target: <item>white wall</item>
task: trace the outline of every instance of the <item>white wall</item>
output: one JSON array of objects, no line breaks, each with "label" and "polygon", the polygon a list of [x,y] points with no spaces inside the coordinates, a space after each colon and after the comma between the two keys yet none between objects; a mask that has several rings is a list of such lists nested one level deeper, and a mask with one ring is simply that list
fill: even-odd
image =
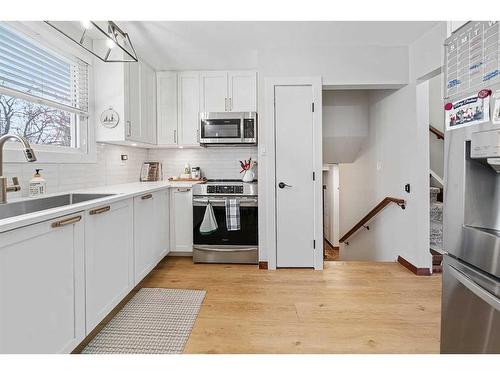
[{"label": "white wall", "polygon": [[345,87],[358,86],[399,86],[407,84],[409,78],[408,47],[344,46],[332,46],[328,48],[313,47],[306,49],[263,49],[258,51],[258,101],[259,123],[259,159],[260,165],[259,188],[259,260],[268,260],[267,247],[268,237],[266,219],[268,215],[268,196],[274,188],[271,174],[266,171],[273,168],[274,156],[268,153],[268,144],[272,145],[275,139],[266,139],[266,127],[273,125],[265,122],[267,111],[272,109],[266,108],[265,87],[265,78],[282,76],[307,77],[321,76],[323,86]]},{"label": "white wall", "polygon": [[[442,74],[440,74],[429,80],[429,123],[436,128],[440,130],[444,133],[444,117],[442,93],[441,87],[442,85]],[[439,139],[433,134],[429,132],[430,158],[430,168],[442,178],[444,175],[444,141]]]},{"label": "white wall", "polygon": [[329,164],[323,167],[323,186],[327,188],[324,191],[324,237],[334,246],[339,246],[339,169],[338,164]]},{"label": "white wall", "polygon": [[[104,144],[98,144],[97,151],[97,163],[29,163],[25,162],[5,163],[4,168],[4,173],[9,179],[14,176],[20,177],[19,178],[22,189],[20,193],[9,193],[9,197],[28,196],[28,191],[29,181],[33,176],[35,168],[39,169],[43,169],[42,174],[47,182],[47,189],[48,193],[55,193],[79,189],[138,181],[139,179],[141,165],[148,158],[146,149]],[[120,154],[128,154],[128,160],[122,163]]]},{"label": "white wall", "polygon": [[257,147],[218,147],[216,148],[178,149],[150,149],[148,158],[152,161],[162,161],[164,177],[172,176],[181,174],[186,163],[188,163],[192,166],[200,166],[202,175],[210,179],[241,179],[240,168],[239,160],[248,160],[251,156],[252,160],[257,160]]},{"label": "white wall", "polygon": [[362,90],[323,90],[323,163],[349,163],[355,161],[360,151],[368,140],[369,128],[368,91]]},{"label": "white wall", "polygon": [[[364,145],[358,156],[354,162],[345,164],[339,164],[339,236],[341,237],[373,207],[376,200],[376,162],[374,156],[375,138],[373,129],[370,125],[369,130],[369,139]],[[362,260],[377,259],[374,247],[374,239],[371,233],[364,233],[364,230],[360,230],[352,239],[348,248],[341,244],[340,256],[342,260]]]},{"label": "white wall", "polygon": [[[428,128],[429,114],[428,110],[429,92],[427,82],[417,84],[441,69],[443,42],[446,36],[446,23],[440,23],[409,47],[410,65],[410,83],[403,88],[396,90],[376,90],[370,96],[370,146],[364,149],[359,159],[350,166],[340,165],[341,203],[340,217],[341,223],[341,235],[385,196],[391,196],[407,199],[407,207],[404,211],[393,205],[386,208],[370,223],[370,232],[362,229],[351,238],[349,246],[342,245],[340,255],[343,260],[369,260],[394,261],[400,255],[416,266],[431,268],[431,258],[429,254],[429,201],[428,197],[429,139]],[[356,218],[346,216],[346,209],[358,211]],[[406,182],[411,184],[411,194],[405,193],[403,189]],[[356,195],[365,202],[355,201]],[[362,185],[368,186],[364,191]],[[367,163],[360,163],[364,159]]]},{"label": "white wall", "polygon": [[264,76],[322,76],[323,85],[343,86],[358,85],[400,85],[408,82],[408,50],[407,46],[393,47],[369,46],[332,46],[328,48],[322,47],[279,49],[261,49],[258,53],[259,72]]},{"label": "white wall", "polygon": [[[349,245],[341,245],[341,260],[362,260],[393,261],[400,255],[413,263],[418,257],[412,256],[422,250],[417,248],[421,233],[416,229],[419,219],[420,195],[418,191],[418,149],[419,135],[415,120],[416,93],[414,84],[399,90],[377,90],[370,94],[370,146],[364,149],[361,157],[352,164],[340,164],[340,202],[341,234],[345,233],[370,210],[384,198],[388,196],[407,200],[407,210],[401,210],[397,205],[390,205],[375,217],[369,225],[371,230],[360,229],[349,241]],[[412,190],[408,195],[404,190],[405,183],[410,183]]]}]

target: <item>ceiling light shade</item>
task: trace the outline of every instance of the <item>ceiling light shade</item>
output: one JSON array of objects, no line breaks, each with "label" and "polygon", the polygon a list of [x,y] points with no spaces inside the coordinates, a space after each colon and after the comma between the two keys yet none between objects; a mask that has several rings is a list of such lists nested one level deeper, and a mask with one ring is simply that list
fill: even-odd
[{"label": "ceiling light shade", "polygon": [[123,31],[112,21],[44,21],[49,25],[61,33],[104,62],[138,62],[136,53],[128,34]]}]

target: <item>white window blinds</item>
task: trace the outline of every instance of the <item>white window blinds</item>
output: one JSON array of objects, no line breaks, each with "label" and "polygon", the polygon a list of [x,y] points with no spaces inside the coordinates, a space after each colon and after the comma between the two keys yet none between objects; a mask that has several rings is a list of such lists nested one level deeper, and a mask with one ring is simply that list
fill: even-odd
[{"label": "white window blinds", "polygon": [[72,61],[37,45],[24,36],[0,23],[0,90],[10,95],[44,104],[82,115],[88,116],[88,64],[76,58]]}]

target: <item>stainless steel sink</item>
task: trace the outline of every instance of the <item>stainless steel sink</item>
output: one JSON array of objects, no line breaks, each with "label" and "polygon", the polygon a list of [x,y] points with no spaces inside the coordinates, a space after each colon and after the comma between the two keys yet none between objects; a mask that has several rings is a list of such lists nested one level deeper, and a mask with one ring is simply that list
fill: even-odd
[{"label": "stainless steel sink", "polygon": [[9,203],[3,204],[0,205],[0,220],[3,219],[25,214],[41,211],[53,208],[60,207],[83,202],[102,198],[114,195],[115,194],[83,194],[76,193],[72,194],[67,194],[43,198],[33,199]]}]

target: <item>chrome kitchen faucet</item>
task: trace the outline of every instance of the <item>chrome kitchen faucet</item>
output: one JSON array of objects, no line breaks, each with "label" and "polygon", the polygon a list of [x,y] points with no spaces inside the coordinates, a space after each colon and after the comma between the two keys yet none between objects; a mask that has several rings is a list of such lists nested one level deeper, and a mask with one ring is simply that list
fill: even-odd
[{"label": "chrome kitchen faucet", "polygon": [[3,174],[3,151],[4,145],[8,139],[15,139],[22,143],[24,148],[23,151],[27,161],[29,162],[33,162],[37,160],[35,154],[28,141],[23,137],[12,134],[6,134],[0,138],[0,204],[3,204],[7,202],[7,192],[15,191],[19,191],[21,188],[17,177],[12,178],[13,182],[13,186],[7,186],[7,178]]}]

